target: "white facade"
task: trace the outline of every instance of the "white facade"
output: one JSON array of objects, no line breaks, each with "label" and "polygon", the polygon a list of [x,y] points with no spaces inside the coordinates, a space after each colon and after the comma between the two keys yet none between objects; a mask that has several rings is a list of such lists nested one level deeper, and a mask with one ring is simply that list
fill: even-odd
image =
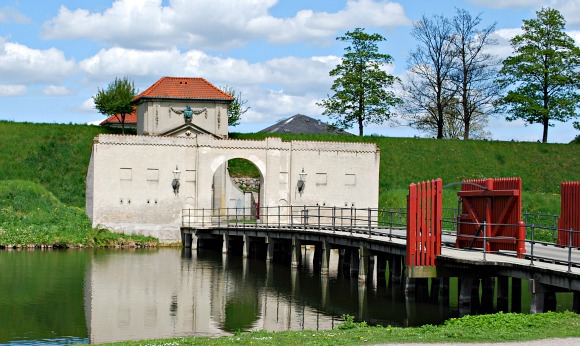
[{"label": "white facade", "polygon": [[[377,208],[380,154],[375,144],[368,143],[312,142],[297,141],[283,142],[278,138],[268,138],[264,140],[226,140],[207,135],[176,136],[178,137],[101,135],[95,138],[87,175],[86,210],[94,226],[100,225],[121,232],[154,236],[165,242],[179,241],[183,209],[208,209],[226,207],[227,199],[225,195],[215,198],[216,190],[220,194],[225,194],[226,188],[214,186],[215,175],[221,165],[234,158],[242,158],[251,161],[260,171],[262,177],[260,207],[316,205],[363,208]],[[171,185],[176,165],[181,172],[179,193],[175,195]],[[298,193],[297,182],[302,171],[306,172],[305,188],[302,194]]]},{"label": "white facade", "polygon": [[[219,137],[226,138],[228,135],[228,101],[212,100],[210,101],[196,100],[154,99],[146,98],[141,100],[136,104],[137,114],[137,134],[152,135],[173,135],[184,136],[198,133],[213,134]],[[185,120],[183,112],[188,105],[193,113],[190,120]]]}]

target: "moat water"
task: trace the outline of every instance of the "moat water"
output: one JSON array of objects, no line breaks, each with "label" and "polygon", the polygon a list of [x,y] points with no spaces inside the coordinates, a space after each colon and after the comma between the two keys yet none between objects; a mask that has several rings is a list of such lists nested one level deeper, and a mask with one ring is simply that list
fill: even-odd
[{"label": "moat water", "polygon": [[[374,278],[367,285],[359,285],[358,279],[338,270],[336,251],[331,254],[330,275],[322,276],[312,264],[313,250],[304,249],[301,269],[292,269],[288,265],[264,262],[216,252],[200,250],[189,252],[178,249],[154,249],[150,250],[66,250],[0,251],[0,344],[23,345],[94,343],[189,336],[215,336],[230,335],[238,331],[265,330],[314,330],[331,329],[341,322],[341,316],[347,314],[371,324],[406,326],[440,323],[449,318],[458,316],[456,291],[452,280],[449,306],[426,302],[405,301],[402,285]],[[525,294],[521,310],[529,312],[529,298]],[[558,299],[559,309],[568,308],[566,299]]]}]

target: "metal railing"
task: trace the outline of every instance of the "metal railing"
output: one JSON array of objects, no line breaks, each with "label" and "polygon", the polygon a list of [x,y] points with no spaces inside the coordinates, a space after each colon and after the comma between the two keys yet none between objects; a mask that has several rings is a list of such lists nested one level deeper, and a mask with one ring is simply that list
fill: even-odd
[{"label": "metal railing", "polygon": [[[192,228],[274,228],[279,229],[342,232],[361,234],[386,236],[390,238],[406,238],[407,212],[405,208],[384,209],[368,208],[329,207],[317,205],[315,206],[290,206],[260,207],[260,218],[256,219],[254,214],[241,208],[197,209],[184,209],[182,213],[182,226]],[[546,225],[545,221],[541,225],[525,224],[525,240],[526,252],[523,257],[529,260],[532,265],[538,261],[556,263],[566,265],[570,271],[572,267],[580,267],[580,247],[575,239],[580,239],[580,230],[563,230],[557,228],[557,215],[525,213],[525,219],[530,220],[541,218],[549,220],[552,225]],[[471,239],[473,245],[463,250],[483,252],[483,260],[490,253],[512,256],[517,255],[515,250],[484,251],[489,243],[517,243],[515,236],[502,236],[488,237],[486,231],[474,234],[461,234],[461,240]],[[443,211],[443,246],[455,248],[458,227],[474,226],[474,223],[464,222],[458,223],[458,209],[448,209]],[[483,227],[520,227],[516,224],[484,224]],[[563,244],[557,244],[558,234],[562,237],[562,233],[570,240]]]},{"label": "metal railing", "polygon": [[323,230],[339,231],[355,233],[379,234],[400,237],[402,233],[392,234],[397,230],[402,231],[406,229],[406,208],[387,209],[343,207],[329,207],[317,205],[318,206],[288,206],[260,207],[259,219],[245,215],[252,215],[245,212],[243,208],[193,209],[183,209],[182,214],[182,226],[192,228],[223,227],[246,228],[265,228]]}]

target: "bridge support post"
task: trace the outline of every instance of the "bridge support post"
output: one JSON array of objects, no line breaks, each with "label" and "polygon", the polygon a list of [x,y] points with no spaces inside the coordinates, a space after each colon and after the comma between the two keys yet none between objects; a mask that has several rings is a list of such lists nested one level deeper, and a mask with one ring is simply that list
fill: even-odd
[{"label": "bridge support post", "polygon": [[458,301],[458,305],[460,309],[462,308],[471,307],[472,297],[472,291],[474,280],[472,277],[462,277],[460,281],[460,285]]},{"label": "bridge support post", "polygon": [[268,236],[266,236],[265,241],[267,245],[266,260],[267,262],[271,262],[273,260],[274,254],[274,242],[272,238]]},{"label": "bridge support post", "polygon": [[376,256],[377,278],[377,285],[382,286],[382,287],[386,286],[386,273],[387,259],[385,255],[378,255]]},{"label": "bridge support post", "polygon": [[301,247],[300,242],[295,235],[292,237],[291,262],[291,267],[296,269],[299,265],[300,261],[300,257]]},{"label": "bridge support post", "polygon": [[322,242],[322,246],[321,244],[322,249],[321,253],[322,257],[321,262],[321,275],[326,276],[329,274],[329,264],[330,254],[331,248],[329,243],[327,242]]},{"label": "bridge support post", "polygon": [[521,299],[522,295],[521,290],[521,279],[512,277],[511,279],[512,285],[512,294],[511,292],[512,302],[511,311],[512,313],[517,312],[517,313],[521,312]]},{"label": "bridge support post", "polygon": [[509,292],[509,277],[503,276],[498,276],[498,282],[497,301],[496,305],[498,310],[504,312],[508,312]]},{"label": "bridge support post", "polygon": [[401,283],[402,265],[402,260],[401,256],[394,255],[390,261],[389,262],[389,267],[391,275],[391,282],[394,283]]},{"label": "bridge support post", "polygon": [[486,277],[481,280],[482,289],[481,304],[484,311],[490,313],[493,311],[493,302],[495,286],[495,278],[491,277]]},{"label": "bridge support post", "polygon": [[360,268],[360,260],[359,249],[357,248],[353,248],[349,250],[351,254],[350,269],[350,276],[353,277],[357,276]]},{"label": "bridge support post", "polygon": [[369,262],[370,262],[368,249],[362,246],[359,249],[360,263],[359,261],[358,279],[359,283],[362,283],[367,282],[367,278],[369,274]]},{"label": "bridge support post", "polygon": [[450,278],[448,277],[444,277],[439,279],[440,282],[439,287],[439,294],[438,301],[441,305],[445,306],[449,306],[450,282]]},{"label": "bridge support post", "polygon": [[534,279],[529,279],[529,289],[532,296],[530,308],[530,313],[540,313],[545,312],[549,310],[554,311],[556,307],[556,300],[555,291],[538,282],[538,281]]},{"label": "bridge support post", "polygon": [[187,249],[191,249],[192,245],[192,241],[193,237],[191,233],[186,233],[182,231],[181,235],[182,237],[182,245]]},{"label": "bridge support post", "polygon": [[580,313],[580,292],[578,291],[574,291],[573,294],[573,311],[576,313]]}]

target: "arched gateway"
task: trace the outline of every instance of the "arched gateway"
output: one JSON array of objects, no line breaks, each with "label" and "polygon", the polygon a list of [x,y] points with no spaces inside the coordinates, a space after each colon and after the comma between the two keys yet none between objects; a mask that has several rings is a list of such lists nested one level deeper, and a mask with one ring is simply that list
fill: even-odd
[{"label": "arched gateway", "polygon": [[279,138],[268,138],[264,140],[227,140],[227,105],[234,99],[201,78],[186,78],[164,77],[134,99],[137,116],[137,135],[100,135],[95,137],[86,180],[86,211],[95,226],[100,225],[117,231],[156,236],[163,242],[179,241],[184,209],[209,209],[226,207],[229,196],[225,185],[229,179],[225,163],[232,158],[243,158],[253,163],[261,173],[262,179],[259,198],[261,207],[309,205],[346,206],[360,208],[376,208],[378,204],[378,188],[380,152],[374,143],[311,142],[299,141],[284,142]]}]

